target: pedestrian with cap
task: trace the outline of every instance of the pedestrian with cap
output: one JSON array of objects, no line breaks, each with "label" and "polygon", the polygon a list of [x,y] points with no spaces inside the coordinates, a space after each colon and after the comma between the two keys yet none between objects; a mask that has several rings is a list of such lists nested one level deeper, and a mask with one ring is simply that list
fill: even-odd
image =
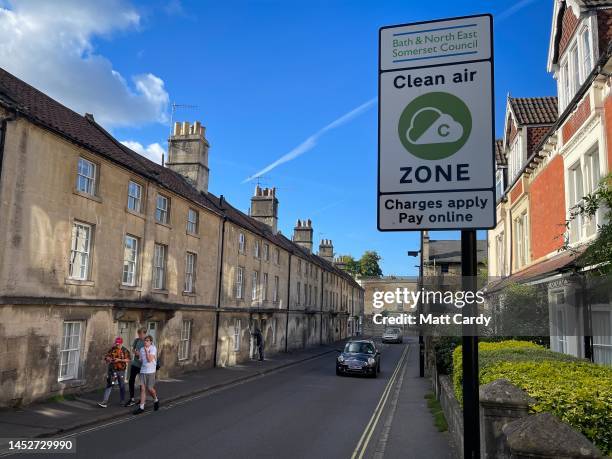
[{"label": "pedestrian with cap", "polygon": [[120,393],[120,402],[123,406],[125,399],[125,373],[127,366],[130,361],[130,353],[123,345],[123,340],[120,336],[115,339],[114,346],[105,354],[104,361],[108,364],[107,371],[107,383],[102,402],[98,403],[99,406],[103,408],[107,408],[109,399],[114,385],[118,385]]}]

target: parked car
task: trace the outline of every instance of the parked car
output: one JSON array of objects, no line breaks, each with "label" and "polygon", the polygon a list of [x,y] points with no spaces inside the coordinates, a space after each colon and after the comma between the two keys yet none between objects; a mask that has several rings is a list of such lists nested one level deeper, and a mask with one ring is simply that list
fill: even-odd
[{"label": "parked car", "polygon": [[393,327],[394,328],[388,328],[384,330],[382,337],[382,343],[403,343],[403,337],[401,329]]},{"label": "parked car", "polygon": [[339,354],[336,360],[336,375],[355,374],[360,374],[369,376],[375,379],[380,370],[380,363],[381,355],[375,344],[372,340],[351,340],[345,344],[344,350],[338,350]]}]

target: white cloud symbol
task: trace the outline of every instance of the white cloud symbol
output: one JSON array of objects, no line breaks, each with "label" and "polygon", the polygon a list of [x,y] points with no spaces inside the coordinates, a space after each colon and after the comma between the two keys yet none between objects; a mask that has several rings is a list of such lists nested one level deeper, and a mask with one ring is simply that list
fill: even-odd
[{"label": "white cloud symbol", "polygon": [[[435,108],[431,107],[426,107],[417,111],[413,116],[408,130],[406,135],[409,141],[415,145],[445,143],[450,143],[458,141],[463,136],[463,126],[459,123],[450,115],[446,114]],[[411,133],[418,115],[426,111],[434,111],[438,116],[424,132],[416,139],[411,139]]]}]

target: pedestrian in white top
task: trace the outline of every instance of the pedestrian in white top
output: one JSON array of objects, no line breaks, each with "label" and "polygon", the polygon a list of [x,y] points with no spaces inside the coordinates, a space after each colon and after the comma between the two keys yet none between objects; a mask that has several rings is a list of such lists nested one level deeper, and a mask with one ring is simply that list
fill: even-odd
[{"label": "pedestrian in white top", "polygon": [[140,350],[140,361],[142,362],[140,372],[141,389],[140,404],[138,408],[134,412],[134,414],[140,414],[144,412],[145,403],[147,394],[150,394],[154,401],[154,409],[156,412],[159,408],[159,402],[155,388],[155,374],[157,370],[157,350],[153,343],[153,337],[149,335],[144,338],[144,345]]}]

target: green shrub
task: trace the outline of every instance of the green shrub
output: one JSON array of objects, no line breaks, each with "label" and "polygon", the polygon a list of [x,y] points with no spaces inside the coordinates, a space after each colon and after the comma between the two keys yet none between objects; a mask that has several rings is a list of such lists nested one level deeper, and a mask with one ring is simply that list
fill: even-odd
[{"label": "green shrub", "polygon": [[[526,391],[537,402],[531,407],[534,412],[548,411],[581,432],[606,454],[612,453],[612,378],[612,368],[596,365],[581,359],[551,351],[531,342],[513,341],[506,341],[497,343],[479,343],[479,384],[486,384],[498,379],[504,378]],[[462,382],[461,347],[457,347],[453,355],[453,381],[456,398],[462,403]]]},{"label": "green shrub", "polygon": [[453,353],[456,347],[461,344],[461,337],[445,336],[434,339],[434,350],[436,362],[436,368],[439,374],[451,375],[453,367]]}]

